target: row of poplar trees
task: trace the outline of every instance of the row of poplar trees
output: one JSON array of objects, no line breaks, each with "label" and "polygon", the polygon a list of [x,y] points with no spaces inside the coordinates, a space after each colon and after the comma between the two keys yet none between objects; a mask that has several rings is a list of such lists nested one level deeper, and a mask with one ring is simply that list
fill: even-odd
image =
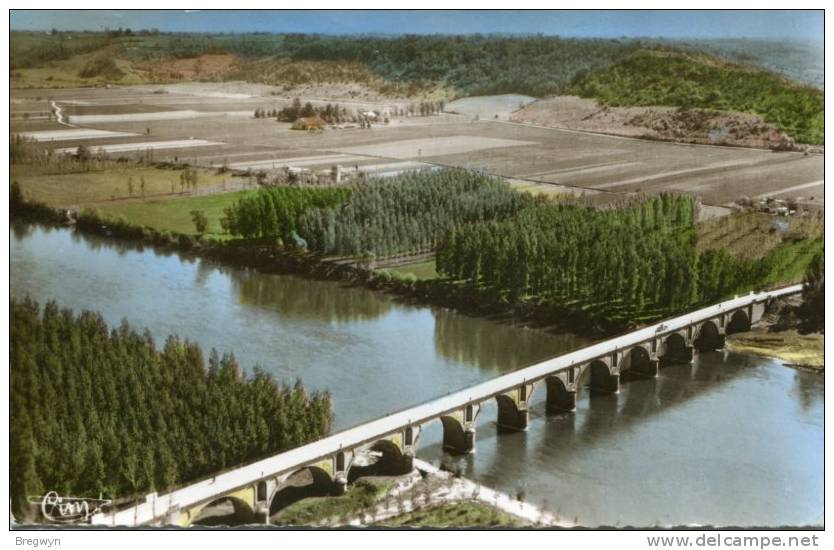
[{"label": "row of poplar trees", "polygon": [[531,202],[530,197],[513,191],[507,184],[495,178],[474,172],[456,169],[411,172],[386,181],[374,181],[359,186],[345,203],[335,208],[315,208],[306,212],[299,221],[299,232],[311,249],[324,254],[354,255],[373,254],[378,258],[409,252],[430,252],[435,248],[438,239],[449,230],[465,224],[505,218],[512,215]]},{"label": "row of poplar trees", "polygon": [[489,289],[513,302],[527,301],[576,310],[610,319],[640,320],[677,313],[695,305],[714,302],[741,291],[780,283],[796,278],[797,270],[822,250],[822,238],[783,243],[758,259],[739,259],[722,250],[698,251],[696,234],[697,202],[693,198],[671,194],[633,200],[605,210],[570,204],[536,204],[505,220],[459,226],[448,232],[437,248],[436,261],[437,271],[444,276]]},{"label": "row of poplar trees", "polygon": [[695,264],[694,234],[691,230],[696,215],[694,200],[679,196],[661,196],[606,210],[566,204],[536,205],[505,221],[461,226],[449,232],[437,250],[437,272],[455,279],[471,281],[510,295],[514,301],[531,295],[545,304],[561,305],[576,302],[590,305],[620,303],[631,312],[642,311],[648,304],[665,304],[672,308],[682,307],[692,302],[697,292],[692,274]]},{"label": "row of poplar trees", "polygon": [[324,255],[388,257],[403,254],[436,252],[437,273],[450,279],[468,282],[510,302],[530,302],[578,311],[612,320],[642,320],[675,313],[695,305],[715,301],[739,291],[790,280],[822,247],[822,239],[783,243],[759,259],[739,259],[721,250],[699,251],[696,231],[697,201],[691,197],[669,194],[634,199],[602,209],[566,202],[557,203],[514,191],[506,182],[486,175],[461,169],[411,172],[386,180],[374,180],[346,189],[262,188],[227,210],[225,225],[232,233],[247,237],[272,237],[303,246]]},{"label": "row of poplar trees", "polygon": [[495,178],[470,171],[451,169],[439,171],[415,171],[385,180],[373,180],[347,188],[266,187],[248,195],[226,209],[220,226],[233,235],[248,238],[264,238],[279,239],[286,244],[302,243],[311,250],[322,254],[357,256],[368,254],[383,257],[409,252],[433,252],[439,238],[449,230],[463,224],[507,218],[534,201],[530,196],[513,191],[507,184]]},{"label": "row of poplar trees", "polygon": [[11,496],[15,512],[26,510],[26,500],[53,490],[63,495],[104,497],[118,500],[170,488],[267,455],[304,444],[329,432],[331,421],[330,396],[325,393],[307,393],[299,382],[292,386],[280,384],[259,369],[246,378],[232,355],[219,356],[212,350],[207,364],[198,345],[169,336],[161,350],[156,348],[149,332],[138,333],[125,322],[111,331],[98,313],[85,312],[77,315],[50,302],[41,310],[33,300],[11,301],[10,347],[11,443]]}]

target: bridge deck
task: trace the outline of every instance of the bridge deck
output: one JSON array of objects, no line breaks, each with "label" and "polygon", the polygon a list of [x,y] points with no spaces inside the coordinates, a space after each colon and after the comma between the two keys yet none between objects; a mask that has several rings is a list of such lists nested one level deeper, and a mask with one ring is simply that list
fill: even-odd
[{"label": "bridge deck", "polygon": [[262,479],[295,470],[332,456],[341,449],[348,449],[372,442],[399,431],[409,425],[420,425],[461,408],[468,403],[481,402],[526,383],[534,382],[572,366],[586,363],[617,350],[630,348],[640,343],[669,334],[722,314],[773,298],[802,291],[801,284],[743,296],[708,307],[526,367],[436,399],[336,433],[311,443],[218,475],[212,479],[201,481],[113,514],[98,514],[92,518],[93,524],[114,525],[138,525],[150,522],[177,507],[184,509],[205,502]]}]

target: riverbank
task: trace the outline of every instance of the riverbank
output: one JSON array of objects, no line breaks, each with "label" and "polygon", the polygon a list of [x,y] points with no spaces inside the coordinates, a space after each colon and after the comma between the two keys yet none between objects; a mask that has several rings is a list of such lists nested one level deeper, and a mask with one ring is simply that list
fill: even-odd
[{"label": "riverbank", "polygon": [[629,328],[623,324],[592,317],[582,312],[532,303],[526,304],[511,303],[481,288],[445,279],[419,279],[409,274],[387,269],[374,270],[366,268],[361,262],[339,258],[327,258],[298,249],[282,247],[274,243],[239,239],[221,240],[158,230],[119,220],[105,219],[90,211],[78,213],[13,196],[10,205],[11,219],[57,226],[69,226],[88,234],[135,243],[177,253],[185,257],[203,257],[238,267],[254,268],[264,273],[295,275],[359,286],[394,295],[408,304],[451,309],[465,315],[490,319],[558,333],[568,333],[587,338],[598,338],[614,336]]},{"label": "riverbank", "polygon": [[744,333],[740,333],[729,336],[726,341],[726,349],[732,352],[750,354],[774,358],[782,361],[784,365],[823,374],[824,370],[824,333],[801,334],[795,329],[790,329],[778,331],[771,331],[767,328],[760,328]]},{"label": "riverbank", "polygon": [[250,239],[221,239],[162,230],[119,219],[114,219],[88,209],[80,212],[54,208],[44,204],[25,200],[14,185],[9,210],[15,218],[60,225],[74,225],[77,230],[99,236],[133,242],[175,252],[182,256],[209,258],[232,266],[254,268],[263,273],[296,275],[319,280],[329,280],[392,294],[407,304],[451,309],[463,314],[554,333],[569,334],[590,339],[612,337],[658,318],[673,315],[672,311],[655,311],[647,317],[631,320],[622,316],[614,320],[600,312],[593,313],[579,302],[572,306],[552,305],[535,301],[513,301],[507,295],[485,285],[478,285],[463,281],[437,277],[434,265],[428,266],[421,262],[420,270],[433,272],[436,276],[421,278],[405,268],[377,269],[360,258],[326,257],[295,247],[282,246],[273,241]]}]

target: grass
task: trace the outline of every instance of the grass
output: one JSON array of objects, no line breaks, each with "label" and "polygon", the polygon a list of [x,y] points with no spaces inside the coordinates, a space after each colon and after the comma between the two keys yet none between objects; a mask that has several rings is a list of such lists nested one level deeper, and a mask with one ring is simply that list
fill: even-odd
[{"label": "grass", "polygon": [[807,367],[820,370],[824,370],[824,335],[820,333],[804,335],[800,334],[795,330],[787,330],[778,332],[756,331],[734,335],[728,338],[726,345],[729,350],[740,353],[747,353],[775,358],[788,364]]},{"label": "grass", "polygon": [[766,213],[752,212],[740,212],[731,215],[704,221],[696,225],[697,237],[697,246],[699,253],[709,250],[724,250],[738,259],[760,259],[788,239],[814,239],[822,236],[823,226],[820,220],[812,218],[785,217],[775,217]]},{"label": "grass", "polygon": [[572,196],[563,186],[556,184],[539,183],[522,180],[509,180],[510,185],[519,192],[526,192],[536,197],[541,196],[555,200],[564,200]]},{"label": "grass", "polygon": [[371,506],[379,500],[390,489],[390,482],[377,480],[367,480],[363,479],[349,486],[347,492],[341,496],[333,496],[306,498],[285,508],[272,518],[271,523],[278,525],[309,525],[315,522],[334,517],[341,517],[356,513]]},{"label": "grass", "polygon": [[[172,195],[180,192],[180,170],[140,166],[130,166],[99,171],[62,174],[50,174],[35,165],[12,165],[12,179],[18,182],[26,199],[44,203],[50,206],[67,208],[93,206],[100,206],[100,203],[125,199],[142,199],[141,183],[144,178],[145,184],[144,196],[149,198],[160,195]],[[221,187],[232,178],[228,175],[218,175],[212,172],[200,171],[198,177],[197,190]]]},{"label": "grass", "polygon": [[231,193],[139,202],[123,202],[101,205],[96,209],[103,218],[122,219],[132,224],[169,232],[196,235],[197,231],[189,213],[193,210],[202,210],[209,220],[206,236],[222,239],[231,238],[228,234],[223,232],[219,222],[225,209],[250,191],[241,191]]},{"label": "grass", "polygon": [[527,525],[523,520],[488,505],[472,502],[460,502],[440,505],[407,513],[381,522],[377,525],[387,527],[411,527],[452,528],[522,527]]},{"label": "grass", "polygon": [[388,268],[385,269],[396,277],[401,278],[411,276],[418,280],[424,280],[435,279],[439,276],[437,275],[435,259]]},{"label": "grass", "polygon": [[[91,52],[86,52],[63,59],[50,61],[40,66],[15,69],[12,73],[12,87],[21,89],[34,88],[54,88],[81,87],[101,85],[109,83],[121,85],[131,85],[144,84],[152,82],[146,72],[138,69],[128,61],[113,57],[117,54],[115,48],[106,46]],[[101,59],[106,59],[108,64],[112,66],[112,71],[91,72],[90,68],[100,64]]]}]

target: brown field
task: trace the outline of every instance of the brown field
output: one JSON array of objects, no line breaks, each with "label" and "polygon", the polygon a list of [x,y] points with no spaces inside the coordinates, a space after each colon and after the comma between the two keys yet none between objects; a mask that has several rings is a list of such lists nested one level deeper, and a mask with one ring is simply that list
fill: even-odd
[{"label": "brown field", "polygon": [[776,148],[787,139],[775,126],[766,122],[759,116],[747,113],[712,111],[700,109],[680,109],[672,107],[617,107],[601,106],[594,101],[573,96],[556,96],[536,101],[513,113],[511,119],[515,121],[549,127],[567,128],[614,135],[713,145],[728,145],[761,148]]},{"label": "brown field", "polygon": [[[126,115],[123,120],[83,124],[87,128],[133,133],[137,136],[59,143],[63,147],[202,139],[223,145],[155,151],[154,160],[176,159],[205,166],[237,163],[241,168],[268,169],[295,166],[314,171],[328,170],[337,163],[346,170],[367,167],[367,173],[392,173],[426,164],[472,168],[515,179],[540,192],[543,186],[556,185],[555,191],[594,195],[594,201],[607,202],[633,193],[684,192],[699,196],[708,205],[726,205],[742,197],[801,198],[799,203],[822,207],[823,155],[792,152],[774,152],[757,149],[669,143],[550,128],[448,114],[430,117],[393,118],[388,125],[379,124],[368,130],[356,128],[330,129],[317,133],[290,131],[288,125],[245,115],[256,108],[280,108],[292,99],[271,95],[276,88],[262,85],[194,83],[181,85],[51,90],[12,90],[12,132],[46,129],[42,122],[13,117],[20,110],[49,110],[47,98],[82,106],[89,112],[103,111]],[[163,120],[131,120],[129,115],[170,110],[198,112],[196,117]],[[386,110],[395,106],[396,100],[378,102],[344,101],[349,108]],[[304,96],[320,106],[335,98]],[[128,157],[139,152],[124,152]]]}]

